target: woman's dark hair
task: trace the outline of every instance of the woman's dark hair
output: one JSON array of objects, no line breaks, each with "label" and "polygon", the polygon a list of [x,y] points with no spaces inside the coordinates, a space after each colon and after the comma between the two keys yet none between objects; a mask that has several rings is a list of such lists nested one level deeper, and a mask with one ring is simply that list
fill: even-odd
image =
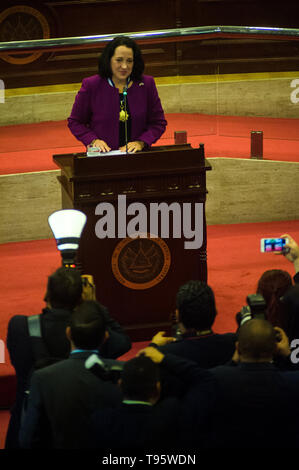
[{"label": "woman's dark hair", "polygon": [[126,36],[118,36],[111,41],[107,44],[99,58],[98,67],[98,71],[99,75],[103,78],[111,78],[112,74],[110,62],[111,58],[114,54],[115,50],[118,46],[125,46],[133,50],[133,61],[134,59],[133,69],[131,75],[131,80],[141,80],[144,69],[144,63],[140,49],[136,42],[132,39]]},{"label": "woman's dark hair", "polygon": [[273,326],[277,326],[287,331],[288,327],[288,314],[285,305],[281,302],[281,298],[288,290],[292,285],[292,278],[288,272],[278,269],[271,269],[273,270],[268,270],[263,273],[258,282],[257,293],[261,294],[264,298],[266,303],[266,313],[267,319]]}]

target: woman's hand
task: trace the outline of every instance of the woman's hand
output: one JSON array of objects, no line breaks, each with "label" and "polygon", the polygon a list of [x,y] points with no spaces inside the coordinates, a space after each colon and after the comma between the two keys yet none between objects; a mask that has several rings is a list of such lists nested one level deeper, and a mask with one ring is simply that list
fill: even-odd
[{"label": "woman's hand", "polygon": [[91,146],[99,148],[101,152],[109,152],[111,149],[104,140],[96,139],[91,142]]},{"label": "woman's hand", "polygon": [[[135,141],[131,142],[128,142],[127,146],[128,152],[129,153],[135,153],[143,150],[144,146],[145,145],[143,141]],[[126,146],[123,146],[118,149],[122,151],[123,152],[127,151],[126,150]]]},{"label": "woman's hand", "polygon": [[288,239],[288,243],[286,243],[285,247],[289,249],[284,253],[283,251],[282,253],[289,261],[294,262],[299,258],[299,247],[295,240],[288,234],[284,234],[280,237],[282,238],[286,238]]},{"label": "woman's hand", "polygon": [[279,253],[276,254],[280,254],[286,256],[284,257],[293,263],[296,274],[297,273],[299,272],[299,246],[295,240],[288,234],[284,234],[279,238],[286,238],[288,239],[288,243],[284,244],[286,249]]}]

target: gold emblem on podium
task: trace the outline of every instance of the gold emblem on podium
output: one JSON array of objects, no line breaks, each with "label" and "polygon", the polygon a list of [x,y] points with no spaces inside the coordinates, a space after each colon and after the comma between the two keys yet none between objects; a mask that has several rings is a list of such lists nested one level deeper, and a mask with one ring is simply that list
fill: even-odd
[{"label": "gold emblem on podium", "polygon": [[112,257],[112,270],[115,277],[118,281],[126,287],[131,289],[140,290],[151,288],[161,282],[165,277],[169,270],[171,262],[171,258],[169,249],[165,241],[160,238],[151,238],[149,233],[146,238],[141,237],[133,238],[128,237],[119,242],[114,251]]}]

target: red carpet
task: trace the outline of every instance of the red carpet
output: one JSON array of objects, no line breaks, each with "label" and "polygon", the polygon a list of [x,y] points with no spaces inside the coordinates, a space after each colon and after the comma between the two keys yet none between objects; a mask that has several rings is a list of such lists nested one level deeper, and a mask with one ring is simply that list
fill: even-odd
[{"label": "red carpet", "polygon": [[[165,133],[156,145],[174,144],[174,131],[181,130],[187,130],[188,142],[196,148],[202,141],[205,145],[206,158],[217,157],[250,158],[250,131],[255,130],[262,130],[264,134],[264,159],[284,161],[299,161],[299,148],[298,119],[283,119],[225,116],[211,116],[199,114],[167,114],[168,126]],[[84,147],[73,137],[68,128],[66,121],[33,123],[14,126],[1,127],[0,142],[0,174],[8,174],[58,169],[52,160],[52,154],[86,151]],[[18,139],[14,139],[17,134]]]},{"label": "red carpet", "polygon": [[[282,257],[271,254],[264,254],[259,252],[259,240],[263,237],[279,236],[283,233],[290,233],[295,239],[299,240],[299,220],[293,221],[208,226],[208,281],[215,291],[218,306],[219,314],[216,324],[217,331],[228,331],[234,328],[234,314],[243,303],[247,293],[252,293],[255,289],[257,280],[264,270],[276,267],[293,273],[293,265]],[[60,256],[57,250],[55,240],[43,240],[4,244],[0,245],[0,253],[2,268],[0,274],[0,283],[4,294],[0,298],[0,310],[2,314],[0,320],[0,339],[5,339],[8,319],[14,314],[32,314],[39,313],[44,306],[43,299],[47,278],[60,264]],[[9,367],[8,363],[0,366],[0,374],[5,372],[5,367]]]},{"label": "red carpet", "polygon": [[[259,240],[263,237],[279,236],[284,233],[290,233],[295,239],[299,241],[299,220],[295,221],[208,226],[208,281],[215,293],[218,312],[214,328],[215,332],[236,331],[235,314],[246,301],[246,295],[255,292],[258,279],[265,270],[276,268],[285,270],[294,275],[293,265],[281,256],[259,253]],[[53,239],[19,243],[12,243],[0,245],[0,254],[2,266],[0,274],[0,283],[3,293],[0,299],[0,339],[5,341],[9,318],[16,314],[23,314],[27,315],[39,313],[44,306],[43,299],[48,274],[54,271],[60,264],[60,256],[56,249],[55,241]],[[10,406],[14,399],[15,385],[14,370],[10,363],[7,349],[5,355],[5,363],[0,365],[0,408]],[[145,347],[146,343],[135,343],[131,351],[121,358],[125,360],[133,356],[140,348]],[[0,420],[0,425],[7,427],[8,413],[1,413]],[[5,429],[2,428],[0,434],[0,448],[4,441]]]},{"label": "red carpet", "polygon": [[7,428],[10,416],[10,415],[9,411],[0,411],[0,449],[4,449],[5,439]]},{"label": "red carpet", "polygon": [[[260,276],[265,270],[273,268],[285,269],[293,275],[293,265],[282,257],[269,254],[263,254],[259,252],[259,240],[263,237],[279,236],[284,233],[290,233],[295,239],[299,240],[299,220],[295,221],[208,226],[208,282],[215,291],[218,310],[218,315],[215,325],[215,331],[222,332],[235,330],[235,314],[244,303],[247,294],[255,292],[257,281]],[[43,300],[47,277],[52,272],[60,265],[60,256],[56,249],[55,240],[41,240],[18,243],[12,243],[0,245],[0,252],[2,267],[0,275],[0,282],[3,294],[0,298],[0,339],[5,340],[9,318],[16,314],[35,314],[40,312],[44,305]],[[6,350],[5,364],[0,364],[0,378],[13,374],[13,370]],[[0,394],[5,391],[0,385]]]}]

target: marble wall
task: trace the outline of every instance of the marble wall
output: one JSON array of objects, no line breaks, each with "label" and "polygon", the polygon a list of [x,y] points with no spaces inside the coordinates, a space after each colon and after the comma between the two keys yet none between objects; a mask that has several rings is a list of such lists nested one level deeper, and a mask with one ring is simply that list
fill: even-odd
[{"label": "marble wall", "polygon": [[[156,79],[158,89],[165,112],[170,113],[176,113],[180,112],[244,116],[259,116],[279,118],[299,118],[299,71],[276,74],[249,74],[208,76],[172,77]],[[0,126],[36,122],[62,120],[69,116],[79,84],[65,86],[67,88],[56,86],[52,87],[12,90],[7,90],[5,97],[5,103],[1,104]]]},{"label": "marble wall", "polygon": [[[299,163],[227,158],[212,158],[208,160],[213,169],[207,172],[207,186],[208,192],[206,206],[207,224],[224,224],[273,221],[298,219],[299,211]],[[47,219],[51,213],[62,208],[61,195],[61,188],[56,176],[60,175],[60,170],[0,176],[0,212],[1,216],[0,237],[0,243],[50,238],[52,234],[49,228]]]},{"label": "marble wall", "polygon": [[56,210],[61,209],[61,190],[57,177],[61,172],[58,170],[50,171],[26,173],[7,175],[0,175],[0,212],[1,216],[0,233],[0,243],[50,238],[52,234],[47,220],[49,215]]}]

